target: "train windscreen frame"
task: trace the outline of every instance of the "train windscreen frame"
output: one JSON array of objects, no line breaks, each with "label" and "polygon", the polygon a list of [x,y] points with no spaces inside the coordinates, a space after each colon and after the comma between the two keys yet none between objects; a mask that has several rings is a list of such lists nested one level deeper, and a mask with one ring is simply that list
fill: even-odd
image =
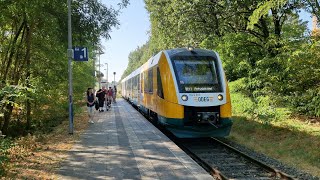
[{"label": "train windscreen frame", "polygon": [[177,80],[178,87],[180,93],[203,93],[222,92],[222,86],[220,81],[220,77],[219,70],[216,58],[209,56],[175,56],[171,58],[174,70]]}]

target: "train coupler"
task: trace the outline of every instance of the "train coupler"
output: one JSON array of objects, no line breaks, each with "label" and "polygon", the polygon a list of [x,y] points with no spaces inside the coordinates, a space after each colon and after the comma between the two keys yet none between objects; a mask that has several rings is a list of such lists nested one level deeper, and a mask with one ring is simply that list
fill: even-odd
[{"label": "train coupler", "polygon": [[200,124],[206,124],[208,123],[217,128],[219,128],[220,120],[220,116],[218,112],[197,112],[197,122]]}]

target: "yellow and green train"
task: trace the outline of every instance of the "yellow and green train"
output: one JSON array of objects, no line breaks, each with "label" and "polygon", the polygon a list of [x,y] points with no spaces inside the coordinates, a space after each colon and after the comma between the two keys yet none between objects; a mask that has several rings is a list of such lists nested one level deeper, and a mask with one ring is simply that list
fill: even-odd
[{"label": "yellow and green train", "polygon": [[151,58],[144,64],[122,80],[121,85],[121,92],[123,97],[130,102],[146,115],[158,123],[163,125],[176,136],[180,138],[211,137],[221,137],[228,136],[230,132],[232,124],[231,103],[228,85],[219,55],[213,51],[203,49],[181,48],[166,50],[160,52]]}]

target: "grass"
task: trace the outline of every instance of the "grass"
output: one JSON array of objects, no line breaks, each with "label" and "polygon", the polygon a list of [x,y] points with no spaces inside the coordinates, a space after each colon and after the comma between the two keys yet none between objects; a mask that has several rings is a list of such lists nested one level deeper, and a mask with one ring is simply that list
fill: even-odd
[{"label": "grass", "polygon": [[249,98],[243,91],[244,82],[240,80],[229,83],[232,103],[232,110],[236,117],[234,117],[234,124],[229,138],[243,145],[274,158],[280,160],[280,161],[316,176],[320,177],[320,120],[316,118],[311,118],[300,116],[291,117],[293,113],[286,107],[279,107],[274,98],[265,95],[255,96],[255,99]]},{"label": "grass", "polygon": [[30,135],[26,137],[21,138],[15,141],[15,145],[8,149],[8,156],[10,160],[5,166],[6,172],[6,176],[1,178],[0,179],[57,179],[54,173],[56,169],[60,166],[60,162],[66,158],[68,152],[72,147],[72,146],[79,138],[80,133],[88,127],[87,118],[87,113],[82,113],[74,117],[74,135],[68,135],[68,120],[63,121],[63,123],[56,127],[54,129],[51,133],[42,135],[32,136]]},{"label": "grass", "polygon": [[270,124],[263,124],[259,121],[249,120],[246,118],[237,116],[239,117],[234,117],[234,123],[232,131],[229,138],[239,143],[257,151],[263,153],[280,161],[316,176],[320,177],[320,153],[319,149],[320,145],[320,124],[309,124],[300,120],[290,118],[285,120],[273,122]]}]

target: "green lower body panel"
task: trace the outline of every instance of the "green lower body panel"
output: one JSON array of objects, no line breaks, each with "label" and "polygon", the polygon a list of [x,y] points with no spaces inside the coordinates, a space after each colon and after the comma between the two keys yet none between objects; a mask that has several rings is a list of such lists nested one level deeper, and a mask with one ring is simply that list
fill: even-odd
[{"label": "green lower body panel", "polygon": [[180,138],[188,138],[209,137],[224,137],[229,135],[231,130],[232,124],[233,124],[231,118],[221,118],[220,124],[216,127],[208,123],[209,124],[205,124],[190,126],[184,126],[183,123],[183,119],[166,118],[161,116],[158,116],[159,123],[163,125],[164,126],[177,137]]},{"label": "green lower body panel", "polygon": [[148,109],[146,108],[142,105],[139,106],[140,111],[141,111],[146,114],[148,114]]}]

